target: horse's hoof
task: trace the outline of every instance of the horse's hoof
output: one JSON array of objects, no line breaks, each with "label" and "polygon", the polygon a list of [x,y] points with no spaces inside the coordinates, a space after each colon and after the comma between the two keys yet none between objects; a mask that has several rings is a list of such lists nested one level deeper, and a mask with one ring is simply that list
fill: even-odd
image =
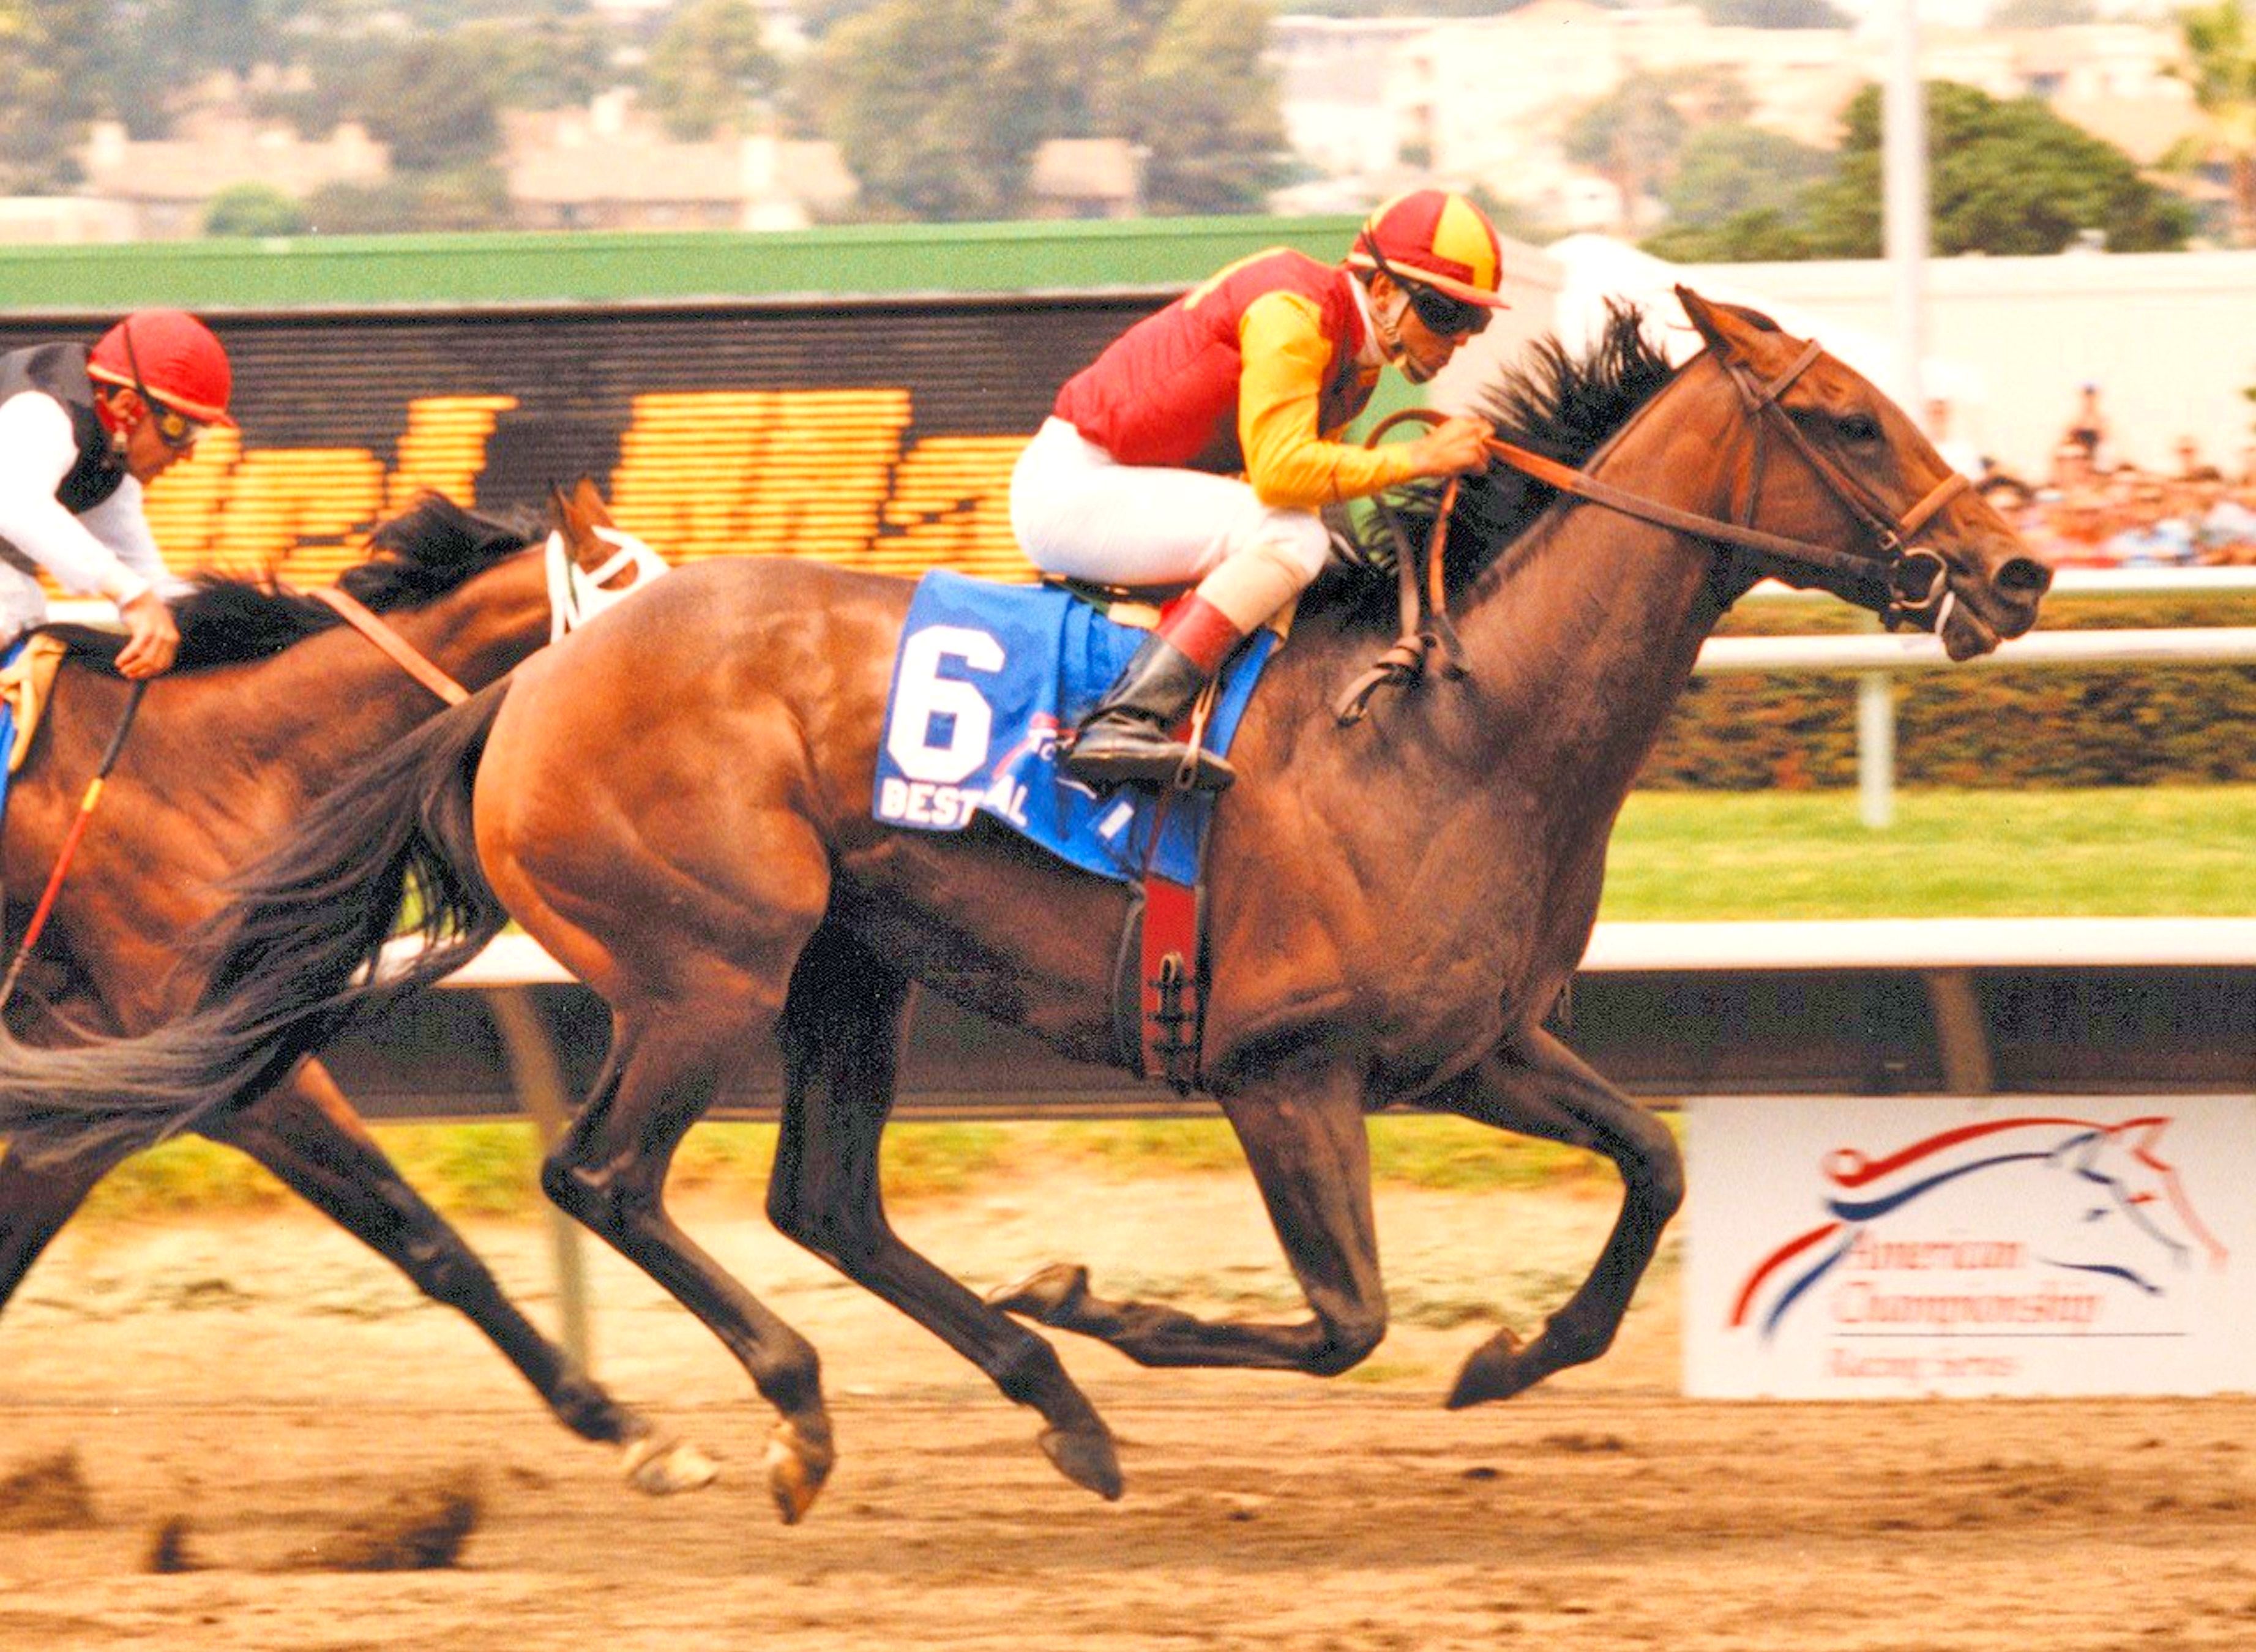
[{"label": "horse's hoof", "polygon": [[1045,1429],[1039,1437],[1040,1445],[1054,1464],[1068,1479],[1110,1501],[1121,1497],[1124,1484],[1112,1439],[1101,1424],[1073,1430]]},{"label": "horse's hoof", "polygon": [[718,1465],[696,1447],[680,1440],[662,1441],[647,1433],[627,1442],[622,1452],[628,1484],[648,1495],[661,1496],[698,1490],[712,1483],[718,1477]]},{"label": "horse's hoof", "polygon": [[1479,1403],[1509,1398],[1534,1385],[1547,1373],[1536,1367],[1517,1334],[1507,1329],[1499,1331],[1469,1356],[1447,1401],[1447,1409],[1460,1409]]},{"label": "horse's hoof", "polygon": [[988,1306],[1058,1327],[1069,1324],[1078,1306],[1088,1298],[1089,1276],[1085,1266],[1054,1264],[1043,1267],[1016,1284],[994,1290],[984,1298]]},{"label": "horse's hoof", "polygon": [[765,1461],[769,1487],[783,1523],[792,1525],[802,1519],[822,1489],[835,1458],[826,1438],[815,1440],[788,1419],[779,1421],[771,1432]]}]

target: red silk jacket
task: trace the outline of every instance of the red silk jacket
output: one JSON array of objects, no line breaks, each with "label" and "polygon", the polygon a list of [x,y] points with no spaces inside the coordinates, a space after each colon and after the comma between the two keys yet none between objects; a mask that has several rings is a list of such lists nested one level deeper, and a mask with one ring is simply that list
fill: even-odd
[{"label": "red silk jacket", "polygon": [[1265,505],[1308,509],[1375,492],[1409,476],[1401,445],[1373,449],[1339,443],[1336,434],[1369,404],[1378,374],[1357,361],[1365,327],[1346,271],[1280,247],[1241,260],[1128,331],[1061,389],[1053,412],[1123,463],[1187,468],[1217,474],[1244,473]]}]

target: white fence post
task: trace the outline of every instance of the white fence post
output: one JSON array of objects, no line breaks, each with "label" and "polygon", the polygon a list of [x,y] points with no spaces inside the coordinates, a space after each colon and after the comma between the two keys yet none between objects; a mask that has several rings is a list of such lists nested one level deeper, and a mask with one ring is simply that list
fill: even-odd
[{"label": "white fence post", "polygon": [[1895,759],[1894,688],[1893,676],[1886,671],[1869,671],[1859,674],[1858,692],[1858,768],[1861,820],[1867,830],[1882,830],[1893,824],[1893,783]]}]

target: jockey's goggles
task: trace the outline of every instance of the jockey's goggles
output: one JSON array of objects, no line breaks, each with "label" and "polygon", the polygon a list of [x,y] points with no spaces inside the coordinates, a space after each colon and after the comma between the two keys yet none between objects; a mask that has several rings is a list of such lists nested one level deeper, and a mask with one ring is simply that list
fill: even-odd
[{"label": "jockey's goggles", "polygon": [[176,452],[186,453],[194,448],[214,427],[209,423],[195,420],[159,401],[149,399],[146,404],[159,436],[166,447]]},{"label": "jockey's goggles", "polygon": [[1429,286],[1397,277],[1397,280],[1424,326],[1439,338],[1480,332],[1486,327],[1491,309],[1460,300]]}]

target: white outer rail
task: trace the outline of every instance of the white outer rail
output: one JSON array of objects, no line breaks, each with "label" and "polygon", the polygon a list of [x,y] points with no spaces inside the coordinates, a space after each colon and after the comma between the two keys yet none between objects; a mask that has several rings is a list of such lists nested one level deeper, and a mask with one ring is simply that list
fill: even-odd
[{"label": "white outer rail", "polygon": [[[1985,1094],[1995,1087],[1989,1031],[1975,992],[1972,971],[1981,968],[2256,967],[2256,916],[2201,918],[2106,918],[2076,917],[1600,922],[1579,968],[1583,972],[1902,970],[1921,974],[1935,1019],[1946,1081],[1954,1094]],[[531,937],[504,934],[440,985],[488,990],[504,1001],[528,986],[570,983],[575,978]],[[560,1096],[546,1104],[527,1098],[536,1115],[560,1127],[568,1101]],[[511,1053],[521,1077],[549,1055],[530,1048]],[[387,948],[387,971],[419,944],[409,939]]]},{"label": "white outer rail", "polygon": [[[2104,918],[2083,917],[1600,922],[1580,967],[1583,972],[1905,970],[1922,975],[1936,1022],[1946,1077],[1956,1094],[1987,1094],[1994,1085],[1989,1037],[1972,985],[1972,971],[1980,968],[2256,967],[2256,917]],[[530,936],[504,935],[441,985],[449,987],[504,990],[571,982],[575,978]],[[387,950],[387,966],[419,944],[405,940]]]},{"label": "white outer rail", "polygon": [[[1861,969],[1948,971],[1989,967],[2256,967],[2256,917],[2158,918],[2029,917],[2026,918],[1655,921],[1603,921],[1597,924],[1581,970],[1603,972]],[[568,984],[576,979],[530,936],[511,932],[499,937],[441,985],[457,989]],[[406,940],[387,949],[387,962],[412,955],[417,943]]]},{"label": "white outer rail", "polygon": [[[1957,664],[1960,669],[1976,666],[2167,665],[2178,666],[2256,662],[2256,627],[2204,627],[2175,629],[2040,632],[2001,644],[1992,654]],[[1938,639],[1925,633],[1852,633],[1844,635],[1711,638],[1703,647],[1695,667],[1698,671],[1894,671],[1951,666]]]}]

